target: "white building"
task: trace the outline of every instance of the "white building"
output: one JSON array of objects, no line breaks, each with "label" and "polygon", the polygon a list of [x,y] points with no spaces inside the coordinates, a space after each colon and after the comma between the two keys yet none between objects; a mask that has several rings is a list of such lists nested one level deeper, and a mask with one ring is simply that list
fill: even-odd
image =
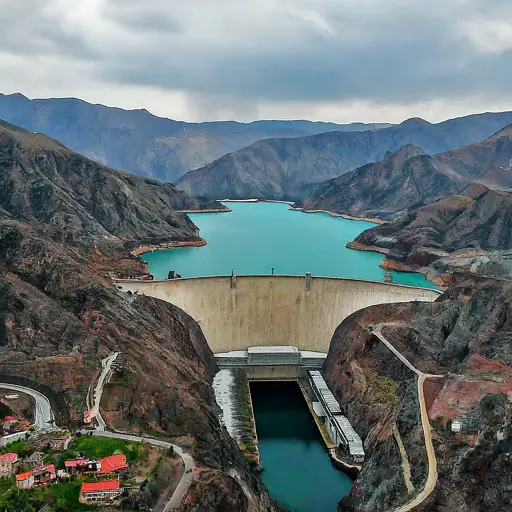
[{"label": "white building", "polygon": [[460,421],[453,421],[451,425],[451,431],[454,433],[460,433],[462,430],[462,425]]},{"label": "white building", "polygon": [[294,346],[254,346],[247,349],[247,361],[249,365],[301,365],[301,354],[298,348]]},{"label": "white building", "polygon": [[347,418],[343,415],[338,402],[328,387],[319,371],[307,371],[309,382],[319,402],[313,402],[313,407],[318,416],[324,418],[324,423],[328,433],[334,444],[347,446],[351,457],[355,462],[362,463],[365,455],[362,441],[351,425]]}]

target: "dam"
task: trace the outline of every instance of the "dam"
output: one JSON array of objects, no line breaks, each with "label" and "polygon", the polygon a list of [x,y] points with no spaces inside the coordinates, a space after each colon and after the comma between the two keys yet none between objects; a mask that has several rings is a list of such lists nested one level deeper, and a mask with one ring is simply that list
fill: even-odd
[{"label": "dam", "polygon": [[117,288],[123,291],[154,297],[174,304],[194,318],[200,326],[213,353],[243,350],[256,346],[294,346],[301,350],[327,353],[334,331],[342,321],[356,311],[370,306],[387,303],[417,301],[431,302],[439,298],[440,292],[431,289],[344,278],[313,277],[308,273],[304,276],[259,275],[255,276],[220,276],[184,278],[160,281],[116,280]]}]

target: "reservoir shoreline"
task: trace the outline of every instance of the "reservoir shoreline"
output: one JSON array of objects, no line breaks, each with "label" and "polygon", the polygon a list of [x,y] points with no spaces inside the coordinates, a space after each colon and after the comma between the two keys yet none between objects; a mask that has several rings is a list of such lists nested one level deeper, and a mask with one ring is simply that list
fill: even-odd
[{"label": "reservoir shoreline", "polygon": [[140,245],[130,253],[137,257],[139,257],[144,254],[149,253],[156,251],[174,248],[197,247],[202,247],[208,244],[203,238],[198,240],[184,241],[177,241],[165,242],[158,244],[154,244]]},{"label": "reservoir shoreline", "polygon": [[[218,200],[222,203],[226,202],[239,203],[256,203],[260,202],[265,203],[269,203],[288,204],[290,207],[290,211],[297,211],[305,213],[325,213],[335,217],[341,217],[347,220],[362,221],[370,222],[381,225],[388,224],[390,223],[390,221],[374,218],[358,217],[347,214],[335,212],[329,210],[319,209],[312,210],[300,207],[296,207],[294,201],[276,200],[251,198],[249,199],[228,199]],[[184,213],[209,213],[209,210],[203,210],[201,211],[180,211]],[[226,211],[224,210],[214,210],[213,212]]]},{"label": "reservoir shoreline", "polygon": [[443,290],[448,287],[441,276],[435,275],[426,267],[418,267],[410,265],[406,263],[391,260],[387,256],[391,250],[388,249],[353,241],[348,243],[346,247],[353,250],[383,254],[385,257],[379,266],[384,270],[405,273],[415,273],[424,275],[427,280],[433,284],[440,287]]}]

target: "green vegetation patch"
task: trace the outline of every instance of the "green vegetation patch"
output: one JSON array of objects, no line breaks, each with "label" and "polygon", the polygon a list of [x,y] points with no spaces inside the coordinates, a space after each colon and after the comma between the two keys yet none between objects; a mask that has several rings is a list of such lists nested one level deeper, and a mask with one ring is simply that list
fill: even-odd
[{"label": "green vegetation patch", "polygon": [[37,503],[52,504],[53,512],[81,512],[92,509],[90,507],[79,503],[79,496],[82,480],[77,480],[69,483],[64,483],[48,486],[37,487],[27,490],[10,490],[0,496],[0,510],[8,512],[32,512],[37,509],[33,505]]},{"label": "green vegetation patch", "polygon": [[376,402],[383,404],[394,404],[398,403],[399,399],[396,392],[400,384],[390,378],[385,376],[378,375],[367,378],[370,386],[370,391]]},{"label": "green vegetation patch", "polygon": [[256,463],[254,458],[258,452],[255,442],[255,428],[252,411],[251,403],[250,388],[246,373],[244,369],[236,369],[234,372],[234,387],[233,385],[235,409],[234,416],[241,431],[241,437],[239,445],[241,450],[251,463]]},{"label": "green vegetation patch", "polygon": [[89,459],[98,459],[112,455],[116,453],[122,453],[126,455],[128,463],[136,462],[140,459],[143,451],[140,443],[136,443],[125,441],[120,439],[106,438],[85,435],[74,439],[70,445],[69,449],[77,452],[84,453]]}]

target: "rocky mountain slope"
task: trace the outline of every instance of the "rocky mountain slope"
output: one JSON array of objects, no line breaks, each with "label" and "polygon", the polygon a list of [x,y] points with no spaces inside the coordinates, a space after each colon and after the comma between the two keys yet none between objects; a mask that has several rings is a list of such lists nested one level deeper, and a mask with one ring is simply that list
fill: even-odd
[{"label": "rocky mountain slope", "polygon": [[184,215],[175,213],[171,207],[174,191],[172,187],[107,169],[67,150],[54,140],[3,124],[0,133],[0,175],[2,182],[0,229],[0,381],[24,384],[46,392],[57,411],[57,424],[73,428],[82,425],[89,387],[97,380],[103,358],[115,351],[119,351],[122,370],[115,373],[103,395],[102,406],[106,421],[119,430],[141,432],[168,437],[188,446],[199,468],[197,480],[186,499],[189,512],[203,510],[197,503],[220,503],[225,511],[277,511],[266,491],[218,419],[219,412],[211,385],[216,368],[213,356],[197,323],[173,305],[145,297],[129,296],[118,291],[105,274],[121,269],[142,273],[145,265],[126,250],[146,239],[196,239],[195,227]]},{"label": "rocky mountain slope", "polygon": [[[510,400],[512,389],[512,303],[512,285],[508,281],[485,279],[478,283],[465,276],[435,303],[410,303],[375,306],[356,313],[344,321],[335,332],[325,367],[326,376],[346,415],[365,441],[366,461],[350,495],[340,502],[339,510],[343,512],[392,510],[410,501],[423,489],[428,471],[423,432],[420,419],[416,376],[370,331],[378,325],[388,341],[420,371],[446,377],[425,380],[424,391],[430,423],[433,428],[433,441],[437,464],[438,478],[432,494],[416,510],[426,512],[496,512],[512,509],[512,474],[508,469],[511,463],[512,411]],[[451,433],[451,421],[462,421],[462,434]],[[405,454],[400,452],[399,438],[405,449]],[[410,467],[410,480],[407,473],[406,467]],[[408,492],[406,482],[413,486]]]},{"label": "rocky mountain slope", "polygon": [[192,210],[206,208],[223,209],[221,204],[195,200],[170,185],[107,168],[69,150],[55,140],[41,134],[34,134],[0,120],[0,217],[14,218],[27,222],[43,222],[51,225],[58,230],[62,241],[67,243],[116,242],[122,241],[126,243],[198,240],[197,229],[186,215],[178,213],[174,209]]},{"label": "rocky mountain slope", "polygon": [[[421,119],[410,119],[399,125],[380,130],[355,133],[334,132],[292,139],[270,139],[257,142],[234,153],[226,155],[205,167],[188,173],[177,182],[177,187],[193,196],[205,196],[216,199],[235,198],[284,199],[295,200],[311,192],[313,185],[346,173],[363,165],[381,160],[388,152],[395,152],[406,144],[418,146],[429,155],[461,147],[485,139],[512,121],[512,112],[495,114],[482,114],[460,118],[433,125]],[[320,192],[313,197],[321,197],[325,192],[325,184]],[[418,165],[430,167],[427,162]],[[346,186],[343,180],[340,185]],[[321,204],[320,200],[314,202]]]},{"label": "rocky mountain slope", "polygon": [[62,99],[43,99],[31,100],[20,94],[4,95],[0,93],[0,118],[30,130],[44,133],[61,141],[70,148],[108,166],[127,170],[136,174],[172,182],[189,170],[201,167],[229,152],[235,151],[258,140],[271,137],[296,137],[336,130],[359,131],[384,127],[390,125],[354,123],[346,125],[305,121],[259,121],[251,123],[224,122],[188,123],[157,117],[144,110],[131,111],[91,104],[74,98]]},{"label": "rocky mountain slope", "polygon": [[462,195],[447,196],[433,203],[415,210],[394,222],[372,228],[363,232],[349,246],[355,248],[383,249],[388,253],[384,265],[388,268],[417,269],[428,265],[458,250],[463,257],[467,252],[506,251],[512,249],[512,191],[493,190],[479,184],[473,184],[465,189]]},{"label": "rocky mountain slope", "polygon": [[407,145],[394,154],[387,155],[382,161],[362,167],[320,185],[314,193],[300,201],[300,205],[308,209],[322,209],[362,217],[375,217],[383,219],[395,219],[413,209],[430,203],[444,196],[460,193],[470,182],[477,181],[493,188],[512,188],[512,125],[509,125],[486,140],[455,150],[431,156],[425,154],[418,148]]}]

